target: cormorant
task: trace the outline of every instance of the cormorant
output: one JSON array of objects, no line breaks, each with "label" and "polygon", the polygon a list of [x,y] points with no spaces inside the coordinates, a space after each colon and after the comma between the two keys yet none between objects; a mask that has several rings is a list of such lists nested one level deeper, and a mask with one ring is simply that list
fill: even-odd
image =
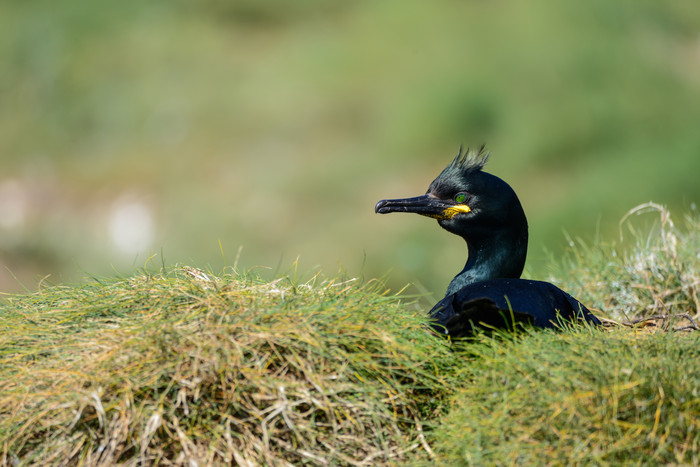
[{"label": "cormorant", "polygon": [[550,283],[539,281],[520,279],[526,259],[528,232],[527,220],[520,202],[512,188],[503,180],[482,170],[489,156],[484,147],[478,150],[462,153],[461,146],[459,153],[430,185],[425,195],[411,198],[380,200],[375,207],[375,213],[410,212],[434,218],[442,228],[465,239],[468,249],[468,257],[465,267],[450,283],[445,296],[430,311],[433,329],[442,334],[457,337],[473,334],[475,327],[491,329],[511,327],[514,322],[528,323],[538,328],[555,328],[564,322],[586,321],[596,325],[601,323],[584,305],[567,293]]}]

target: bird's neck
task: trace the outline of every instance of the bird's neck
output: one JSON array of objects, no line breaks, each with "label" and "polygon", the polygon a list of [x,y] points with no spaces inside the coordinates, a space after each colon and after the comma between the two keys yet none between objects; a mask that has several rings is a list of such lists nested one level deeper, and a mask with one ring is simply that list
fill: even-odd
[{"label": "bird's neck", "polygon": [[480,281],[498,278],[519,278],[522,273],[525,263],[527,251],[527,228],[515,235],[507,232],[500,234],[492,234],[479,239],[466,239],[468,248],[468,259],[464,268],[452,281],[448,287],[446,295],[451,295],[467,285]]}]

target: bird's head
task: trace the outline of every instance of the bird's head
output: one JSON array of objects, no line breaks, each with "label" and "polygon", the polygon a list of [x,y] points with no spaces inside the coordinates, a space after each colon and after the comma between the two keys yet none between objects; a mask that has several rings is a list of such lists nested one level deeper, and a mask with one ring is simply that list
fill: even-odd
[{"label": "bird's head", "polygon": [[436,219],[440,226],[452,233],[463,237],[470,244],[478,244],[484,239],[510,233],[516,238],[524,235],[527,243],[527,222],[521,205],[514,191],[505,181],[482,170],[489,156],[483,147],[478,150],[462,152],[461,147],[457,156],[430,185],[425,195],[409,198],[380,200],[375,207],[375,212],[382,214],[394,212],[412,212]]}]

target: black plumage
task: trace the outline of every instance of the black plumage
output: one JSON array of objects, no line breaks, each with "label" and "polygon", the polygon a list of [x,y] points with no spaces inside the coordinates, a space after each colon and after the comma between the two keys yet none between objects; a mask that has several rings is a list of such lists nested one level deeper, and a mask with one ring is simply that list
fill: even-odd
[{"label": "black plumage", "polygon": [[431,184],[426,194],[418,197],[379,201],[375,207],[376,213],[411,212],[437,219],[441,227],[465,239],[468,247],[468,257],[465,267],[449,284],[445,297],[432,308],[430,315],[434,322],[433,327],[436,331],[456,337],[472,334],[475,327],[496,328],[509,328],[515,322],[526,323],[542,328],[554,328],[564,322],[586,321],[593,324],[600,324],[599,320],[580,302],[551,283],[520,279],[526,259],[528,232],[527,220],[517,195],[505,181],[482,170],[489,156],[484,149],[462,152],[461,147],[458,155]]}]

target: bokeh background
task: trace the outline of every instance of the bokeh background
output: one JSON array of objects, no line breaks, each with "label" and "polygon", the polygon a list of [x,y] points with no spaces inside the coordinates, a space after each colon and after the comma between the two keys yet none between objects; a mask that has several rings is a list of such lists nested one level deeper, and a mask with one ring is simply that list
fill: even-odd
[{"label": "bokeh background", "polygon": [[88,277],[131,273],[138,268],[181,263],[217,271],[236,262],[240,270],[263,266],[262,274],[288,271],[298,256],[298,271],[307,275],[320,268],[332,276],[341,267],[351,276],[375,277],[387,274],[394,289],[410,281],[438,297],[465,260],[465,245],[428,219],[409,215],[377,216],[372,207],[381,198],[420,195],[462,144],[476,146],[486,142],[493,153],[488,169],[511,183],[522,200],[532,226],[527,275],[545,277],[548,263],[567,247],[567,236],[617,238],[618,221],[632,206],[652,200],[670,207],[679,217],[692,210],[700,197],[700,8],[697,0],[483,1],[398,1],[123,0],[119,2],[4,0],[0,5],[0,293],[35,289],[41,283],[76,283]]}]

